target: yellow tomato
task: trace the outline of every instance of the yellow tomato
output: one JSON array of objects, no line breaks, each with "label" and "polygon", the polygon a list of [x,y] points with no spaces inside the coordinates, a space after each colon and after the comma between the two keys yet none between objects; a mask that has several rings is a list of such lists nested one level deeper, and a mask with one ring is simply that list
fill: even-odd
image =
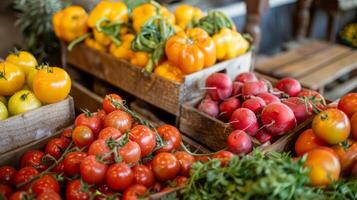
[{"label": "yellow tomato", "polygon": [[26,85],[32,90],[33,87],[32,86],[34,77],[38,71],[38,69],[34,68],[36,69],[32,69],[28,74],[26,78]]},{"label": "yellow tomato", "polygon": [[38,64],[36,58],[30,53],[26,51],[16,51],[16,52],[11,54],[6,57],[6,61],[7,61],[16,65],[21,68],[24,72],[26,76],[30,73],[31,70],[35,68]]},{"label": "yellow tomato", "polygon": [[62,100],[66,98],[70,92],[71,86],[71,80],[69,76],[66,71],[60,68],[56,67],[48,67],[38,71],[33,80],[33,90],[37,97],[44,103],[54,103]]},{"label": "yellow tomato", "polygon": [[8,118],[8,112],[6,106],[3,102],[0,101],[0,120],[4,120],[4,119]]},{"label": "yellow tomato", "polygon": [[0,95],[3,96],[10,96],[21,89],[23,87],[25,80],[25,75],[24,73],[18,66],[6,61],[2,62],[0,62]]},{"label": "yellow tomato", "polygon": [[10,98],[8,104],[8,108],[10,115],[16,115],[41,107],[42,104],[41,103],[37,98],[35,95],[35,94],[28,90],[22,90],[17,92],[12,96]]}]

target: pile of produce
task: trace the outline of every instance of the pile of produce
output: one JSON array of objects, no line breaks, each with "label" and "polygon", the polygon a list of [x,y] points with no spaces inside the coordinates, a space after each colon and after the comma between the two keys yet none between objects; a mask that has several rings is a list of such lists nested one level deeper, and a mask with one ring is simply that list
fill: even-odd
[{"label": "pile of produce", "polygon": [[[157,192],[170,190],[170,188],[182,186],[189,175],[190,167],[196,159],[182,143],[180,132],[174,127],[170,125],[162,125],[157,128],[147,121],[141,118],[134,112],[124,106],[121,97],[115,94],[110,94],[103,100],[103,110],[93,113],[86,111],[78,116],[75,120],[73,128],[63,131],[60,137],[50,139],[43,149],[37,150],[29,150],[22,155],[18,170],[10,166],[0,166],[0,194],[12,200],[35,198],[39,200],[48,199],[54,200],[61,199],[60,195],[68,200],[103,199],[115,199],[134,200]],[[180,151],[182,147],[185,151]]]},{"label": "pile of produce", "polygon": [[250,72],[246,72],[238,75],[233,82],[225,73],[214,73],[207,78],[205,83],[206,97],[198,104],[198,109],[208,115],[219,119],[232,125],[235,130],[228,136],[228,149],[237,154],[251,152],[253,146],[251,137],[255,137],[261,144],[271,141],[285,134],[294,129],[296,125],[305,121],[315,113],[325,108],[326,104],[324,99],[321,95],[314,91],[308,90],[303,90],[300,83],[296,80],[292,78],[284,78],[278,81],[274,88],[272,83],[266,80],[258,80],[254,73]]},{"label": "pile of produce", "polygon": [[250,47],[249,43],[241,34],[236,31],[233,21],[221,12],[211,11],[205,17],[199,8],[187,5],[180,5],[173,14],[165,7],[152,0],[138,2],[130,1],[119,2],[105,1],[100,1],[88,15],[82,7],[76,6],[70,6],[55,14],[52,21],[57,37],[66,42],[70,42],[68,48],[72,49],[74,45],[83,40],[86,45],[102,52],[108,52],[117,58],[124,59],[135,65],[161,76],[174,81],[180,82],[184,76],[214,65],[216,62],[234,58],[247,52]]},{"label": "pile of produce", "polygon": [[39,65],[35,57],[28,52],[15,50],[15,52],[8,55],[4,61],[0,61],[0,120],[35,109],[45,104],[55,103],[64,99],[68,96],[71,86],[71,80],[66,71],[60,68],[46,65]]}]

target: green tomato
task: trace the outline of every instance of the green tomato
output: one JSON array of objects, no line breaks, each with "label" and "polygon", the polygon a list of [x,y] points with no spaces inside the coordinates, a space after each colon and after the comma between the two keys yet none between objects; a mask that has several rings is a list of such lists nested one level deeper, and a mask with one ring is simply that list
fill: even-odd
[{"label": "green tomato", "polygon": [[0,103],[0,120],[4,120],[4,119],[8,118],[8,113],[7,109],[5,105],[1,100]]},{"label": "green tomato", "polygon": [[22,90],[17,92],[12,96],[11,96],[8,102],[8,108],[10,115],[16,115],[35,109],[41,107],[42,104],[41,103],[37,98],[34,93],[28,90]]},{"label": "green tomato", "polygon": [[2,96],[0,96],[0,102],[1,102],[6,106],[7,105],[7,101],[6,97]]}]

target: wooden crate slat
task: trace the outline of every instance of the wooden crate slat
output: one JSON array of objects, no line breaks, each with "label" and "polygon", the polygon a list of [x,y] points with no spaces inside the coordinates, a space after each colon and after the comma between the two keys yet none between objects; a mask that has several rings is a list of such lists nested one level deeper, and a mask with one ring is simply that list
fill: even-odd
[{"label": "wooden crate slat", "polygon": [[74,113],[73,100],[71,96],[66,99],[56,103],[43,106],[39,108],[7,119],[0,122],[0,153],[3,153],[19,147],[34,141],[41,138],[52,135],[60,129],[65,127],[69,125],[73,122],[74,118]]},{"label": "wooden crate slat", "polygon": [[352,50],[349,48],[339,45],[333,45],[328,48],[321,51],[311,56],[280,68],[272,73],[275,74],[273,75],[280,77],[284,77],[288,76],[297,78],[314,70],[324,65],[332,62],[333,60],[338,58],[344,54]]},{"label": "wooden crate slat", "polygon": [[315,90],[320,88],[333,81],[337,78],[354,70],[357,69],[357,51],[353,51],[345,57],[325,66],[305,76],[298,80],[303,84],[303,85],[309,88],[315,89]]},{"label": "wooden crate slat", "polygon": [[340,85],[339,85],[332,90],[328,92],[324,95],[327,99],[335,99],[342,96],[351,91],[357,88],[357,77],[354,77],[346,82]]},{"label": "wooden crate slat", "polygon": [[276,70],[281,67],[288,64],[298,60],[306,56],[309,56],[320,51],[321,50],[327,47],[329,44],[325,42],[319,41],[311,41],[310,43],[306,43],[288,52],[279,54],[270,58],[262,59],[263,60],[258,60],[255,66],[255,69],[259,72],[261,72],[267,74],[271,74],[273,70]]},{"label": "wooden crate slat", "polygon": [[88,109],[92,112],[94,112],[101,108],[103,99],[83,86],[78,83],[74,81],[73,80],[71,91],[70,93],[73,98],[75,99],[74,104],[76,109]]}]

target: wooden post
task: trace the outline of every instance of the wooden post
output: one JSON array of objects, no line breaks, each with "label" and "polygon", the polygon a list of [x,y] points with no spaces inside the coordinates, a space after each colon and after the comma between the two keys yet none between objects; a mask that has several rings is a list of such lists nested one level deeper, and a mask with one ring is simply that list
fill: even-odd
[{"label": "wooden post", "polygon": [[269,0],[245,0],[247,10],[246,23],[244,28],[244,32],[249,33],[253,38],[253,44],[255,47],[255,52],[259,51],[258,50],[261,39],[261,28],[260,24],[261,20],[261,17],[265,11],[269,8]]},{"label": "wooden post", "polygon": [[295,19],[295,25],[296,29],[295,30],[295,34],[294,34],[297,39],[301,39],[307,36],[307,30],[309,23],[310,13],[309,13],[312,2],[312,0],[298,0],[297,5],[297,9]]}]

